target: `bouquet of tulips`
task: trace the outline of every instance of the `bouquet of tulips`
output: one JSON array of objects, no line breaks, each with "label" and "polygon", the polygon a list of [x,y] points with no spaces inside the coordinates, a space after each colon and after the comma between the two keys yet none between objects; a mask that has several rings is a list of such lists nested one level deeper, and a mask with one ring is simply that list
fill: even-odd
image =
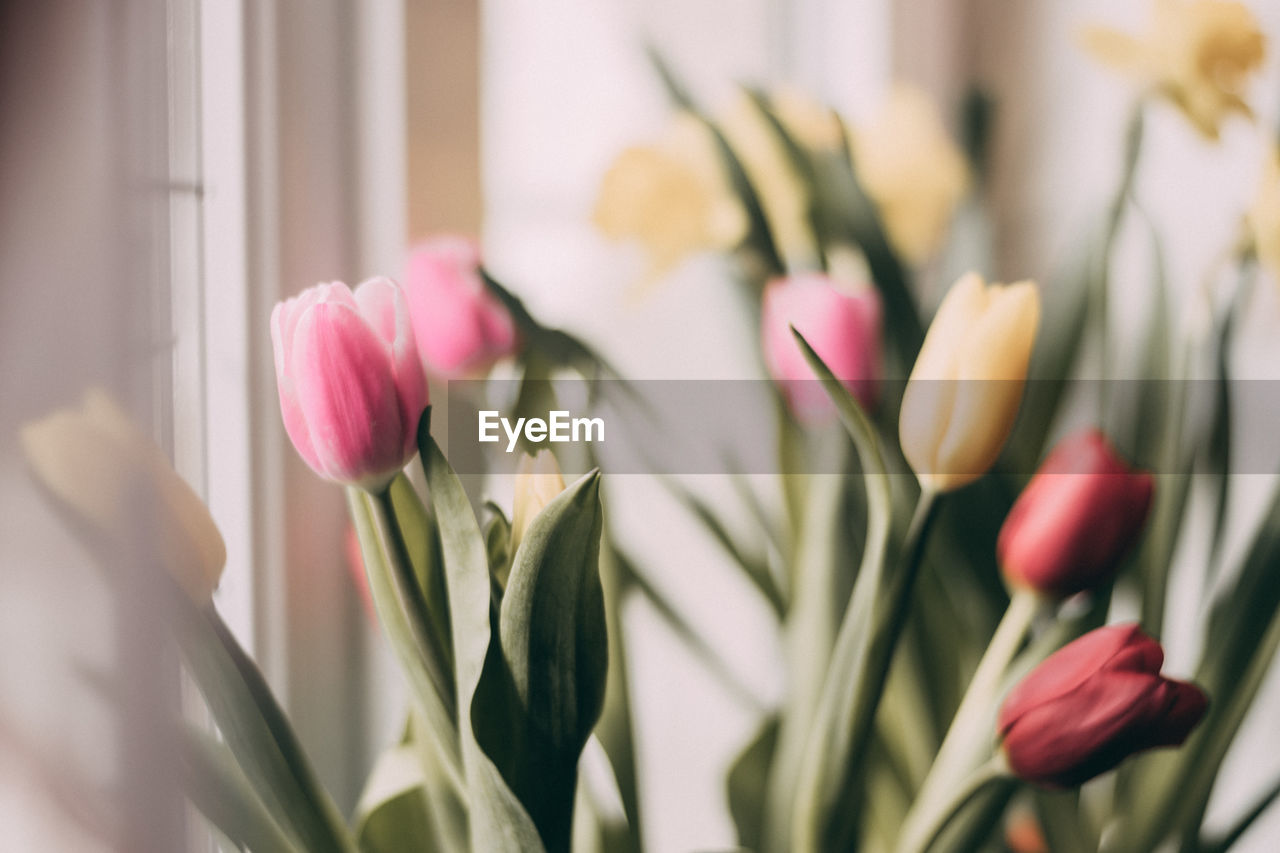
[{"label": "bouquet of tulips", "polygon": [[[833,111],[795,94],[749,90],[723,115],[703,111],[662,63],[656,63],[679,112],[666,139],[624,152],[605,177],[594,218],[606,236],[640,242],[656,279],[696,252],[721,252],[747,296],[773,398],[780,513],[732,473],[768,542],[740,541],[725,513],[670,478],[663,480],[724,547],[780,623],[788,690],[729,769],[726,795],[741,847],[759,851],[1152,851],[1173,843],[1186,852],[1227,850],[1280,795],[1278,782],[1216,833],[1202,826],[1215,781],[1280,646],[1280,492],[1238,556],[1222,546],[1230,512],[1231,335],[1258,266],[1280,274],[1280,156],[1269,158],[1257,195],[1191,323],[1173,323],[1161,281],[1144,353],[1148,384],[1119,401],[1107,328],[1112,255],[1123,223],[1150,228],[1131,198],[1146,111],[1172,102],[1210,139],[1232,112],[1247,114],[1243,88],[1262,59],[1262,38],[1245,7],[1215,0],[1170,0],[1145,38],[1095,29],[1085,37],[1090,50],[1144,82],[1127,133],[1122,183],[1069,270],[1044,293],[1031,281],[992,286],[976,271],[959,275],[928,317],[915,275],[938,250],[954,217],[979,217],[981,133],[962,154],[923,94],[899,88],[880,121],[853,128]],[[220,618],[212,598],[226,554],[207,509],[104,394],[29,426],[22,437],[33,472],[82,533],[109,561],[154,574],[170,608],[172,635],[209,708],[217,733],[173,719],[187,794],[232,848],[256,851],[543,851],[644,849],[627,668],[629,644],[618,617],[628,595],[648,596],[709,666],[715,655],[614,540],[600,500],[608,465],[566,486],[553,454],[527,454],[514,478],[514,504],[475,506],[433,435],[426,378],[484,378],[498,361],[514,359],[521,389],[507,407],[516,414],[545,410],[563,374],[612,389],[624,384],[591,346],[540,321],[485,269],[474,243],[445,237],[414,249],[402,279],[318,285],[276,307],[270,327],[284,428],[301,458],[322,478],[345,488],[370,600],[410,691],[402,734],[375,765],[350,820],[335,807],[262,675]],[[1162,674],[1170,577],[1198,481],[1214,500],[1206,598],[1199,661],[1176,678]],[[1209,366],[1209,417],[1198,420],[1189,387]],[[1091,347],[1102,369],[1099,383],[1072,383]],[[139,536],[124,507],[155,518],[159,536]]]}]

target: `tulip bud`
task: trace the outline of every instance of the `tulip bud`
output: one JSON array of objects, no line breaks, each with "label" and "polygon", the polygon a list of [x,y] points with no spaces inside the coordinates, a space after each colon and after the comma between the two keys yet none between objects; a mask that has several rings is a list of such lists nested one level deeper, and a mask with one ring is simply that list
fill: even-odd
[{"label": "tulip bud", "polygon": [[901,446],[923,487],[939,492],[956,489],[981,477],[996,460],[1010,432],[1020,404],[1040,313],[1040,300],[1033,282],[987,286],[975,272],[961,277],[944,298],[926,336],[904,392],[899,425]]},{"label": "tulip bud", "polygon": [[817,421],[833,412],[832,404],[812,371],[791,331],[793,325],[865,409],[874,406],[881,369],[880,345],[881,307],[878,295],[868,284],[855,289],[844,287],[833,279],[820,273],[806,273],[772,280],[765,288],[762,309],[762,336],[765,361],[771,376],[779,383],[796,417],[805,422]]},{"label": "tulip bud", "polygon": [[512,521],[510,539],[510,553],[514,554],[536,516],[565,489],[565,483],[554,454],[547,450],[541,450],[535,456],[523,455],[518,465],[515,480]]},{"label": "tulip bud", "polygon": [[467,238],[447,236],[421,243],[409,255],[405,277],[404,291],[419,352],[425,369],[432,374],[452,378],[481,374],[499,360],[512,354],[518,345],[514,322],[504,306],[487,290],[479,272],[481,263],[479,245]]},{"label": "tulip bud", "polygon": [[325,479],[373,490],[382,489],[415,453],[418,422],[429,398],[403,294],[398,286],[386,278],[376,278],[361,284],[354,293],[343,283],[320,284],[276,306],[270,319],[280,402],[285,427],[297,451],[316,473]]},{"label": "tulip bud", "polygon": [[40,483],[80,521],[131,560],[162,566],[197,603],[207,602],[218,584],[226,559],[225,544],[205,505],[185,481],[174,471],[163,451],[143,434],[105,392],[97,389],[88,391],[80,408],[60,410],[21,428],[21,443],[28,463]]},{"label": "tulip bud", "polygon": [[1143,528],[1150,508],[1153,485],[1150,473],[1131,471],[1100,432],[1090,428],[1059,443],[1015,503],[1001,529],[997,543],[998,560],[1008,582],[1061,598],[1095,587],[1110,577]]},{"label": "tulip bud", "polygon": [[999,714],[998,726],[1008,764],[1017,777],[1048,788],[1075,787],[1117,766],[1124,758],[1147,749],[1180,745],[1206,714],[1209,699],[1195,684],[1168,679],[1158,674],[1165,657],[1159,643],[1143,634],[1137,624],[1100,627],[1050,655],[1010,693]]}]

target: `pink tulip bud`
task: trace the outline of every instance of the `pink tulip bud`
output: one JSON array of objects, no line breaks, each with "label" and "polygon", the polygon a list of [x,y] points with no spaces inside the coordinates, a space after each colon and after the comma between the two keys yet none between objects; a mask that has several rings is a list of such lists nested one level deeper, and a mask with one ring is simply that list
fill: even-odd
[{"label": "pink tulip bud", "polygon": [[428,372],[447,378],[456,378],[485,372],[497,361],[512,354],[518,345],[513,321],[506,309],[486,288],[479,272],[481,261],[479,248],[475,242],[462,237],[444,236],[422,243],[411,252],[407,264],[405,288],[410,314],[422,361]]},{"label": "pink tulip bud", "polygon": [[1062,598],[1096,586],[1108,580],[1143,529],[1151,503],[1153,484],[1151,474],[1132,470],[1118,455],[1101,432],[1090,428],[1061,441],[1053,450],[1013,506],[1002,527],[997,544],[998,560],[1009,583]]},{"label": "pink tulip bud", "polygon": [[415,453],[418,422],[428,401],[427,387],[418,356],[403,293],[395,283],[382,277],[363,282],[354,293],[343,283],[320,284],[276,306],[270,322],[282,415],[286,430],[299,454],[316,473],[329,480],[376,490],[384,487]]},{"label": "pink tulip bud", "polygon": [[793,325],[865,409],[874,406],[881,369],[881,307],[878,294],[869,286],[852,289],[821,273],[805,273],[770,281],[764,291],[762,311],[762,333],[765,361],[770,374],[781,386],[796,417],[805,422],[821,420],[833,411],[830,401],[816,379],[790,329]]},{"label": "pink tulip bud", "polygon": [[1046,659],[1010,693],[999,714],[998,729],[1003,740],[1003,749],[1012,771],[1021,779],[1049,788],[1075,787],[1117,766],[1124,758],[1147,749],[1180,745],[1206,714],[1209,699],[1197,685],[1160,676],[1164,655],[1159,643],[1143,634],[1136,624],[1101,627],[1070,643]]}]

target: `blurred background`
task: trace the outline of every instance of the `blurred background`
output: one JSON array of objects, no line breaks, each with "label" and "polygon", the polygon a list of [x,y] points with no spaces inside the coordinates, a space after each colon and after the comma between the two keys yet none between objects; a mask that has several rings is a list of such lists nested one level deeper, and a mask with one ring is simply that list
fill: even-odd
[{"label": "blurred background", "polygon": [[[726,103],[738,83],[799,89],[835,107],[854,124],[872,120],[895,82],[911,82],[933,97],[954,138],[962,138],[964,106],[976,91],[992,106],[981,216],[966,220],[991,246],[982,257],[947,249],[919,271],[921,292],[936,296],[963,265],[980,261],[989,280],[1048,279],[1115,190],[1134,87],[1085,57],[1076,35],[1089,22],[1138,32],[1150,13],[1147,2],[959,0],[280,0],[35,0],[0,3],[0,651],[0,821],[12,850],[178,849],[199,833],[178,818],[164,826],[165,756],[146,753],[148,716],[184,694],[175,666],[147,642],[145,596],[113,595],[32,489],[13,439],[20,425],[100,384],[111,388],[172,455],[179,470],[208,500],[230,552],[217,604],[285,701],[328,786],[349,810],[376,751],[394,736],[403,690],[341,562],[345,519],[341,492],[315,479],[289,449],[280,425],[266,322],[273,303],[317,281],[399,274],[407,245],[442,230],[482,235],[489,265],[542,319],[582,335],[633,378],[755,378],[754,341],[723,260],[696,256],[653,283],[636,248],[604,240],[590,220],[601,178],[621,150],[661,134],[671,108],[645,49],[654,45],[704,105]],[[632,644],[646,845],[657,852],[732,847],[722,781],[727,765],[783,690],[774,624],[716,547],[659,485],[627,475],[609,483],[609,512],[622,542],[728,662],[735,689],[691,662],[665,624],[639,599],[624,614]],[[1206,142],[1168,105],[1150,109],[1135,196],[1161,229],[1180,237],[1164,246],[1169,284],[1188,300],[1251,201],[1280,104],[1280,4],[1249,2],[1270,40],[1266,64],[1250,94],[1257,121],[1228,121],[1218,143]],[[1209,814],[1240,801],[1280,770],[1280,675],[1271,679],[1241,738],[1252,750],[1229,758]],[[1151,261],[1143,233],[1124,233],[1115,275],[1112,333],[1121,350],[1147,317]],[[1237,375],[1273,380],[1280,358],[1278,290],[1260,286],[1238,336]],[[1174,619],[1192,620],[1200,603],[1194,565],[1174,573]],[[124,782],[132,793],[125,814],[100,815],[89,792]],[[1170,671],[1184,673],[1196,650],[1193,630],[1169,634]],[[1280,835],[1280,813],[1254,827],[1242,850],[1274,850]],[[1266,491],[1268,476],[1238,474],[1232,485],[1246,506]],[[134,699],[120,703],[103,694],[104,680]],[[714,496],[721,483],[690,484]]]}]

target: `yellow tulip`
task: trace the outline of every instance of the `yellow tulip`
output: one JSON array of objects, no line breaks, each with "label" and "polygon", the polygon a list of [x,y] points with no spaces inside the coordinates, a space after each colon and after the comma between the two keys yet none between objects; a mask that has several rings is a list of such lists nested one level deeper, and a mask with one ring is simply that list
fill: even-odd
[{"label": "yellow tulip", "polygon": [[986,286],[978,274],[970,272],[956,282],[944,299],[930,327],[905,388],[900,414],[900,440],[905,456],[924,488],[937,492],[950,491],[978,479],[995,462],[1009,434],[1018,411],[1039,320],[1040,300],[1033,282]]},{"label": "yellow tulip", "polygon": [[1275,279],[1280,283],[1280,149],[1272,146],[1264,163],[1262,176],[1252,206],[1245,216],[1258,258]]},{"label": "yellow tulip", "polygon": [[1155,0],[1149,33],[1141,39],[1103,27],[1090,27],[1082,33],[1084,48],[1101,61],[1149,85],[1176,104],[1204,137],[1217,140],[1222,121],[1230,112],[1252,115],[1243,98],[1250,77],[1262,67],[1266,41],[1251,10],[1242,3],[1225,0]]},{"label": "yellow tulip", "polygon": [[946,131],[936,107],[926,94],[907,85],[895,86],[877,118],[852,134],[852,150],[855,170],[868,196],[877,204],[888,238],[895,249],[911,263],[923,262],[939,248],[956,209],[971,186],[967,160]]},{"label": "yellow tulip", "polygon": [[732,191],[713,138],[700,120],[683,113],[670,125],[664,138],[655,145],[630,148],[622,152],[603,177],[593,213],[593,222],[610,239],[639,241],[649,255],[652,277],[666,273],[693,252],[732,249],[746,236],[747,218]]},{"label": "yellow tulip", "polygon": [[547,450],[541,450],[535,456],[523,455],[518,465],[515,480],[510,547],[510,552],[514,554],[536,516],[565,489],[565,483],[554,454]]},{"label": "yellow tulip", "polygon": [[95,388],[87,393],[80,408],[60,410],[21,428],[21,443],[29,466],[43,487],[82,522],[128,559],[160,565],[199,603],[207,602],[219,581],[226,558],[225,544],[204,503],[173,469],[163,451],[147,438],[107,394]]}]

